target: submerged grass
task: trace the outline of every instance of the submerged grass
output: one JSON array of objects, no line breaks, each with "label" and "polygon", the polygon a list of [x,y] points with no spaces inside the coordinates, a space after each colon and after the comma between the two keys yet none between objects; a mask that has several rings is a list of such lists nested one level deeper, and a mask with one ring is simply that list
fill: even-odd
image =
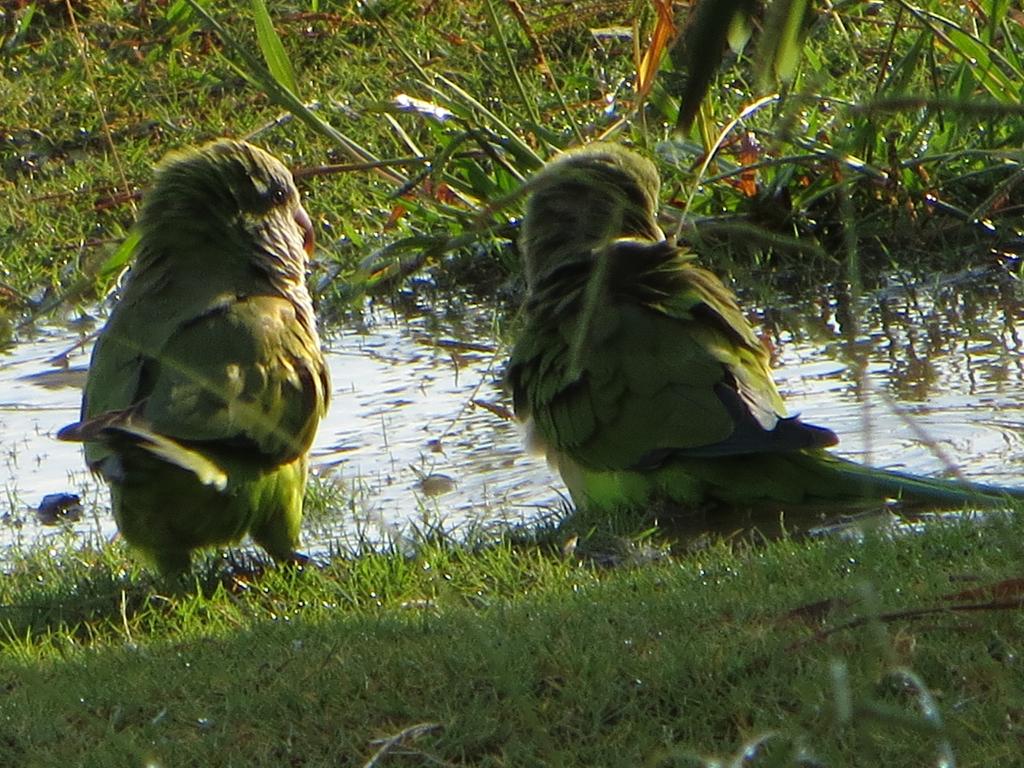
[{"label": "submerged grass", "polygon": [[181,592],[167,592],[127,560],[120,548],[19,554],[1,585],[0,751],[11,765],[574,765],[633,766],[742,765],[1011,765],[1018,754],[1024,680],[1020,669],[1022,524],[1016,520],[941,522],[912,537],[867,530],[859,537],[712,546],[684,556],[665,555],[639,566],[606,568],[561,554],[550,544],[507,541],[479,548],[424,541],[414,557],[386,553],[336,559],[321,570],[246,572],[211,559]]}]

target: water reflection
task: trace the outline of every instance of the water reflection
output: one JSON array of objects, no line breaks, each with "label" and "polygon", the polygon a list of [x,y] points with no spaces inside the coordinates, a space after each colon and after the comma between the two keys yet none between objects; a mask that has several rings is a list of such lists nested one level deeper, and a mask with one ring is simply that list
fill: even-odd
[{"label": "water reflection", "polygon": [[[953,464],[974,480],[1023,485],[1017,468],[1024,453],[1024,362],[1021,358],[1022,302],[1018,286],[994,274],[971,274],[911,286],[898,284],[864,297],[859,311],[852,310],[848,292],[832,287],[787,308],[761,312],[756,317],[775,350],[778,383],[792,411],[838,432],[843,455],[884,466],[928,474],[949,473]],[[333,378],[333,402],[313,450],[315,472],[342,485],[357,501],[309,527],[304,540],[313,551],[342,531],[358,528],[383,534],[410,521],[444,518],[449,526],[474,521],[527,519],[559,503],[560,484],[540,459],[523,454],[517,428],[498,414],[508,404],[499,384],[507,352],[495,340],[494,311],[469,306],[454,312],[436,308],[407,312],[367,307],[360,324],[326,333],[325,347]],[[83,468],[80,447],[53,439],[58,428],[76,419],[89,344],[74,348],[83,331],[41,326],[0,358],[0,545],[52,535],[37,519],[35,509],[46,493],[80,493],[87,510],[98,505],[100,511],[74,524],[76,530],[112,536],[115,528],[106,510],[107,496]],[[67,368],[54,364],[68,348]]]},{"label": "water reflection", "polygon": [[541,459],[524,454],[517,427],[494,412],[505,405],[499,376],[507,353],[493,338],[493,316],[485,310],[474,308],[450,317],[432,313],[403,318],[388,311],[366,313],[363,326],[357,330],[339,330],[325,342],[335,391],[331,409],[322,426],[311,460],[322,474],[334,474],[360,493],[363,519],[388,526],[423,517],[456,525],[488,518],[527,519],[541,507],[558,504],[555,480]]},{"label": "water reflection", "polygon": [[[777,347],[776,376],[792,411],[802,411],[809,421],[821,420],[840,435],[840,451],[851,458],[927,474],[949,474],[954,467],[978,481],[1024,485],[1015,464],[1022,458],[1024,361],[1020,355],[1024,303],[1017,283],[996,272],[933,279],[920,285],[897,283],[866,298],[867,308],[856,314],[850,310],[849,292],[834,287],[812,304],[806,303],[790,311],[809,319],[804,323],[785,323],[770,314],[766,322]],[[824,363],[824,375],[811,376],[806,369]]]}]

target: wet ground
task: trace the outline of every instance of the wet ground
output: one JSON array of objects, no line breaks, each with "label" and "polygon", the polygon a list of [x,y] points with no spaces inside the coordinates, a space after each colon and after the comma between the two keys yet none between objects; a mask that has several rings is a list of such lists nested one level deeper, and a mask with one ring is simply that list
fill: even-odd
[{"label": "wet ground", "polygon": [[[1024,485],[1020,470],[1024,456],[1024,362],[1021,355],[1024,314],[1018,287],[995,271],[932,279],[912,287],[897,284],[864,297],[861,311],[850,312],[847,296],[828,291],[795,307],[753,315],[776,350],[776,378],[791,411],[838,432],[843,456],[925,474],[949,474],[953,467],[977,481]],[[315,473],[338,485],[353,502],[312,523],[304,538],[308,550],[322,549],[336,536],[358,529],[376,539],[428,521],[451,529],[463,525],[529,521],[560,503],[560,484],[541,459],[524,454],[516,427],[499,413],[508,404],[499,383],[507,353],[495,340],[495,311],[460,305],[458,311],[437,308],[410,312],[368,308],[361,321],[325,335],[334,388],[331,412],[321,425],[312,458]],[[46,494],[75,493],[83,499],[84,517],[69,526],[78,533],[111,537],[115,532],[105,492],[83,468],[80,447],[53,439],[58,428],[76,419],[90,344],[76,346],[89,329],[40,326],[0,356],[0,547],[63,533],[42,523],[36,510]]]}]

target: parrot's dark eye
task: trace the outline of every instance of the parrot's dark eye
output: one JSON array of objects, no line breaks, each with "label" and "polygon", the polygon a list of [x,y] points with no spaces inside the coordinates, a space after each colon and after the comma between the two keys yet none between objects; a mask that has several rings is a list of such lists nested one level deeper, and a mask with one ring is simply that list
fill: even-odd
[{"label": "parrot's dark eye", "polygon": [[288,198],[287,191],[282,187],[277,186],[270,191],[270,200],[276,205],[280,205],[286,202]]}]

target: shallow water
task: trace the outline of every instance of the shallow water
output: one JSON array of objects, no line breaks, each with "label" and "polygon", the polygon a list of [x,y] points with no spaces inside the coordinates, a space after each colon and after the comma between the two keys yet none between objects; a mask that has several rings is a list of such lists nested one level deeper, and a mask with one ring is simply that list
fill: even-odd
[{"label": "shallow water", "polygon": [[[949,473],[953,465],[973,480],[1022,485],[1019,469],[1024,458],[1024,364],[1020,355],[1024,316],[1018,289],[993,273],[931,283],[913,290],[891,289],[865,298],[860,329],[851,329],[844,296],[824,294],[797,307],[757,317],[776,350],[776,378],[791,411],[839,433],[841,454],[878,465],[928,474]],[[446,527],[528,520],[559,504],[561,485],[541,459],[524,454],[516,425],[473,401],[508,407],[499,379],[507,354],[493,339],[493,311],[464,306],[458,312],[431,310],[406,315],[368,308],[359,327],[333,330],[324,341],[333,381],[333,403],[312,450],[314,472],[341,485],[357,500],[329,519],[310,522],[303,541],[308,550],[322,549],[341,532],[359,530],[373,539],[395,534],[411,523],[441,520]],[[46,493],[77,493],[84,499],[85,517],[71,526],[75,531],[110,538],[116,530],[107,510],[106,492],[83,468],[80,447],[53,439],[58,428],[77,419],[81,387],[91,344],[78,345],[86,331],[43,326],[0,356],[0,547],[60,534],[41,523],[35,510]]]}]

